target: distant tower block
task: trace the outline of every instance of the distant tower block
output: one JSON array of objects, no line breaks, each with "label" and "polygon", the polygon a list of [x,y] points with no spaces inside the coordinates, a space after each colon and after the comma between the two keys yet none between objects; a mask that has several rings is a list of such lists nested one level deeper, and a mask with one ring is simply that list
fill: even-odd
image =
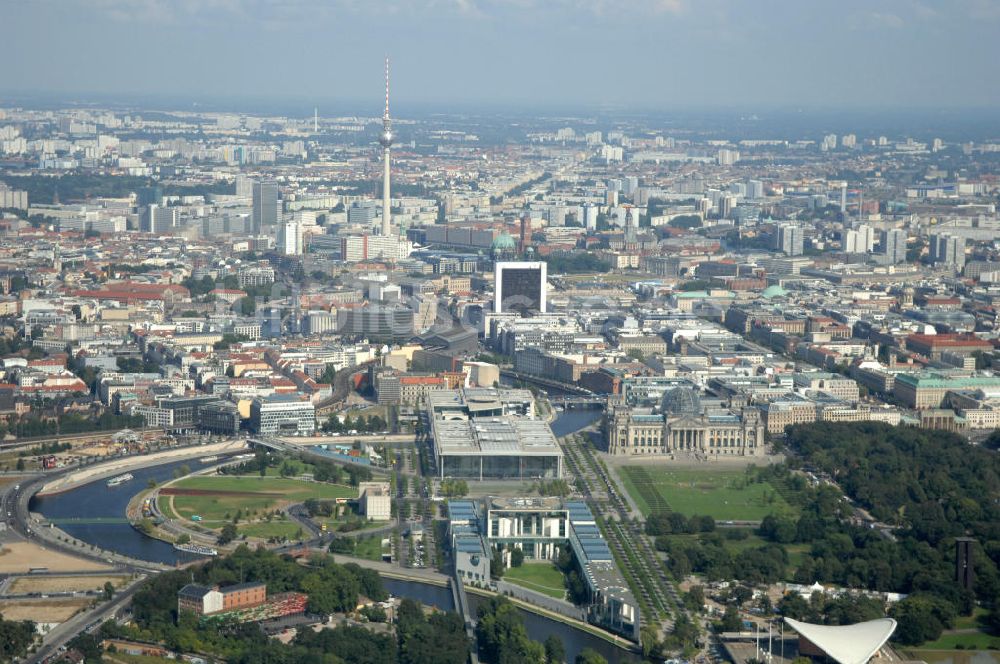
[{"label": "distant tower block", "polygon": [[976,540],[969,538],[956,538],[956,580],[963,589],[972,590],[974,586],[973,547]]},{"label": "distant tower block", "polygon": [[386,236],[392,235],[390,195],[390,164],[391,146],[393,139],[389,108],[389,57],[385,61],[385,106],[383,118],[383,130],[379,140],[383,150],[383,188],[382,193],[383,205],[381,235]]}]

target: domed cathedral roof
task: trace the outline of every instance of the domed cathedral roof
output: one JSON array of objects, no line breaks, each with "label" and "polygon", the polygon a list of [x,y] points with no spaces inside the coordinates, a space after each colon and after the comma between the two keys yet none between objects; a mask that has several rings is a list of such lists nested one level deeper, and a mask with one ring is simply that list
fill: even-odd
[{"label": "domed cathedral roof", "polygon": [[496,258],[508,258],[517,254],[517,244],[514,238],[508,232],[503,232],[494,239],[491,245],[491,255]]},{"label": "domed cathedral roof", "polygon": [[678,387],[666,392],[662,399],[662,411],[666,417],[691,416],[696,417],[702,415],[702,409],[699,395],[694,389],[687,387]]},{"label": "domed cathedral roof", "polygon": [[786,289],[785,289],[779,285],[772,285],[764,290],[761,294],[761,297],[768,299],[779,297],[786,297],[788,293]]},{"label": "domed cathedral roof", "polygon": [[516,243],[513,237],[508,232],[503,232],[494,239],[492,243],[492,250],[512,250],[516,249]]}]

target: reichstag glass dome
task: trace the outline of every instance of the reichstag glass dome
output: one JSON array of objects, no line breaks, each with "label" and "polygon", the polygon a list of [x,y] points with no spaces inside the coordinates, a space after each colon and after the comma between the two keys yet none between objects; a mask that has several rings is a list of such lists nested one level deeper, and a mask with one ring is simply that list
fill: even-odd
[{"label": "reichstag glass dome", "polygon": [[662,400],[662,412],[669,417],[686,416],[700,416],[702,411],[699,394],[693,389],[688,387],[677,387],[665,393]]}]

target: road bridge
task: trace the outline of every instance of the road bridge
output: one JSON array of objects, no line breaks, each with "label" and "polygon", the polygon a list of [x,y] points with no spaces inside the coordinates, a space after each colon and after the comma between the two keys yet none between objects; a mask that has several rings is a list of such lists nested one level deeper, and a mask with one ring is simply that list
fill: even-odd
[{"label": "road bridge", "polygon": [[[247,444],[253,447],[263,447],[277,452],[307,456],[317,460],[322,460],[343,465],[351,465],[366,468],[377,474],[383,475],[391,472],[391,469],[375,466],[359,461],[354,461],[346,455],[333,455],[317,450],[311,449],[311,445],[324,444],[315,442],[315,439],[303,438],[301,443],[292,443],[285,439],[272,436],[253,436],[247,439]],[[340,444],[349,445],[353,443],[353,438],[338,439]],[[373,444],[378,441],[367,441]]]}]

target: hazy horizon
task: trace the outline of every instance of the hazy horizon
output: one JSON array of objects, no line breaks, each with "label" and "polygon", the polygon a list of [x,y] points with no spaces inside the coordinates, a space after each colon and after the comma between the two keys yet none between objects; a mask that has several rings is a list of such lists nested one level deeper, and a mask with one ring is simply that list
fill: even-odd
[{"label": "hazy horizon", "polygon": [[848,0],[836,3],[715,0],[427,0],[0,0],[0,23],[4,24],[7,52],[19,54],[0,82],[0,97],[157,99],[284,102],[302,99],[306,116],[314,105],[351,108],[374,115],[381,109],[383,56],[392,57],[394,106],[430,109],[464,108],[619,109],[625,112],[761,109],[991,109],[1000,107],[1000,90],[993,84],[1000,72],[1000,47],[992,35],[1000,25],[1000,1],[958,0],[946,4],[908,0]]}]

